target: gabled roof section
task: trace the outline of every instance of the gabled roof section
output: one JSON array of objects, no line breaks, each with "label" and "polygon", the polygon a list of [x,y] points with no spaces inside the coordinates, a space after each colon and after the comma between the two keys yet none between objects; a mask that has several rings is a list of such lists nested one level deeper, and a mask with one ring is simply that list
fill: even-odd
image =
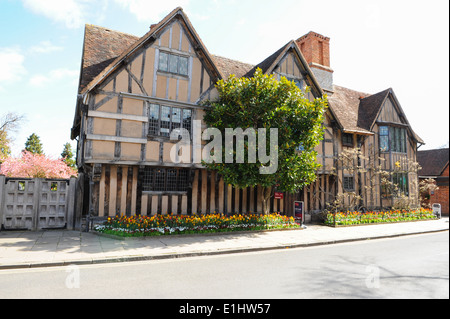
[{"label": "gabled roof section", "polygon": [[360,92],[339,86],[334,85],[334,94],[329,99],[329,105],[336,115],[343,128],[344,132],[362,134],[368,134],[372,135],[374,126],[387,99],[391,97],[399,115],[410,131],[412,137],[420,144],[425,144],[423,140],[413,131],[399,102],[391,88],[375,94],[371,94]]},{"label": "gabled roof section", "polygon": [[82,61],[79,84],[79,93],[100,73],[117,58],[128,48],[137,41],[139,37],[97,26],[89,24],[85,24],[85,29],[83,50]]},{"label": "gabled roof section", "polygon": [[419,151],[417,155],[417,160],[422,168],[419,172],[419,175],[425,177],[437,177],[441,175],[449,163],[449,148],[442,149],[437,149],[431,150]]},{"label": "gabled roof section", "polygon": [[98,85],[110,74],[122,65],[124,61],[128,58],[142,46],[147,42],[157,38],[168,24],[173,21],[173,19],[179,18],[186,28],[190,35],[194,40],[194,50],[203,57],[205,62],[213,71],[218,79],[223,77],[221,73],[214,63],[212,58],[181,7],[177,7],[162,20],[157,24],[152,26],[149,32],[142,37],[138,39],[130,46],[121,52],[120,56],[115,59],[112,59],[111,63],[107,66],[88,84],[79,92],[82,94],[88,92]]},{"label": "gabled roof section", "polygon": [[256,71],[257,67],[261,69],[263,73],[271,73],[274,69],[276,65],[282,58],[289,48],[290,45],[292,41],[282,47],[267,58],[252,68],[246,75],[248,77],[252,77]]},{"label": "gabled roof section", "polygon": [[374,125],[383,105],[387,98],[391,90],[392,89],[388,89],[373,95],[370,95],[361,99],[357,116],[357,127],[363,128],[369,131],[371,131]]},{"label": "gabled roof section", "polygon": [[279,63],[288,52],[292,50],[296,55],[300,61],[301,71],[302,75],[307,79],[311,87],[311,91],[315,97],[320,97],[324,95],[324,94],[313,73],[309,66],[295,41],[293,39],[270,56],[251,69],[245,76],[248,77],[252,77],[254,74],[257,68],[261,69],[263,73],[268,74],[272,73],[276,68]]},{"label": "gabled roof section", "polygon": [[402,108],[400,103],[397,98],[392,88],[390,88],[388,94],[381,105],[377,115],[372,124],[371,129],[372,129],[384,104],[384,103],[388,97],[392,98],[392,100],[394,103],[394,105],[397,109],[397,111],[400,117],[404,122],[407,126],[410,131],[411,134],[416,141],[418,143],[424,145],[425,143],[414,131],[407,118],[405,113]]}]

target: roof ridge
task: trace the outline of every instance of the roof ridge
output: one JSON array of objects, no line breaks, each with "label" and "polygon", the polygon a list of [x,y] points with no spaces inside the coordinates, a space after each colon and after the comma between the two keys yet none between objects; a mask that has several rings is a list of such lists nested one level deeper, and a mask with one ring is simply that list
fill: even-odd
[{"label": "roof ridge", "polygon": [[254,67],[255,65],[256,64],[241,61],[239,60],[234,59],[223,56],[222,55],[212,54],[213,57],[216,57],[225,59],[229,60],[243,64],[244,64]]},{"label": "roof ridge", "polygon": [[280,48],[278,49],[269,56],[257,64],[253,66],[253,68],[244,76],[253,76],[257,69],[260,68],[264,73],[273,65],[276,60],[281,54],[281,53],[285,51],[287,47],[291,45],[295,41],[291,40],[288,42]]},{"label": "roof ridge", "polygon": [[128,36],[135,37],[138,39],[141,37],[132,34],[116,30],[110,28],[97,25],[93,24],[86,23],[85,26],[86,29],[89,25],[89,27],[93,27],[100,28],[106,31],[117,33],[123,34]]},{"label": "roof ridge", "polygon": [[450,150],[447,146],[446,148],[440,148],[425,150],[420,150],[417,152],[430,152],[441,151]]},{"label": "roof ridge", "polygon": [[333,86],[343,89],[351,91],[357,93],[367,95],[367,97],[375,95],[379,93],[381,92],[379,92],[374,94],[372,93],[363,92],[358,90],[356,90],[346,87],[339,85],[333,84]]},{"label": "roof ridge", "polygon": [[196,32],[189,19],[181,7],[178,7],[173,10],[159,22],[151,27],[147,33],[141,37],[138,37],[134,43],[126,49],[111,63],[98,74],[84,87],[80,93],[84,94],[96,86],[102,81],[129,56],[133,54],[142,44],[160,31],[161,27],[165,26],[173,19],[180,15],[187,25],[188,32],[190,32],[194,38],[200,45],[201,49],[203,49],[206,60],[210,61],[211,66],[217,74],[219,78],[223,76],[220,71],[212,60],[211,55]]}]

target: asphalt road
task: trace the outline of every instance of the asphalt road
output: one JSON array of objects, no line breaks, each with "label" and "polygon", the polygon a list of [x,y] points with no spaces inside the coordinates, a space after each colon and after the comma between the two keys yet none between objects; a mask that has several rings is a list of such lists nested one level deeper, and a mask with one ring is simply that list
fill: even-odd
[{"label": "asphalt road", "polygon": [[254,253],[155,261],[37,269],[9,270],[0,271],[0,299],[17,298],[81,298],[186,299],[267,299],[281,299],[302,298],[315,299],[414,298],[449,299],[449,236],[447,231],[443,233],[306,248]]}]

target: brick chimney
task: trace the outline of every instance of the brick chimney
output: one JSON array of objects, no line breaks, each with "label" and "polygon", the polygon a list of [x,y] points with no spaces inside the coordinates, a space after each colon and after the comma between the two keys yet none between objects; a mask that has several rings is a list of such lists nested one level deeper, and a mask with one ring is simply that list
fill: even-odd
[{"label": "brick chimney", "polygon": [[321,35],[312,31],[296,40],[296,42],[310,67],[323,90],[330,92],[333,92],[333,71],[330,66],[330,38]]}]

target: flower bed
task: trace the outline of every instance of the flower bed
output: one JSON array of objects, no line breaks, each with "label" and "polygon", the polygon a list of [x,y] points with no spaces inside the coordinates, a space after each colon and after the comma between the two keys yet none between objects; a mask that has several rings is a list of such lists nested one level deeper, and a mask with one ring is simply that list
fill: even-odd
[{"label": "flower bed", "polygon": [[119,216],[114,218],[110,218],[102,225],[96,226],[95,230],[102,233],[126,237],[142,237],[181,234],[192,234],[256,230],[279,229],[294,229],[299,227],[293,218],[284,216],[278,214],[262,215],[253,214],[243,215],[239,214],[230,216],[219,214],[211,214],[207,215],[194,215],[190,216],[184,215],[166,215],[144,216],[131,216],[133,217]]},{"label": "flower bed", "polygon": [[325,224],[331,226],[347,226],[371,224],[405,222],[409,221],[428,220],[437,219],[432,210],[420,209],[419,210],[409,211],[400,211],[400,210],[381,212],[369,212],[367,213],[351,212],[328,213],[326,217]]}]

